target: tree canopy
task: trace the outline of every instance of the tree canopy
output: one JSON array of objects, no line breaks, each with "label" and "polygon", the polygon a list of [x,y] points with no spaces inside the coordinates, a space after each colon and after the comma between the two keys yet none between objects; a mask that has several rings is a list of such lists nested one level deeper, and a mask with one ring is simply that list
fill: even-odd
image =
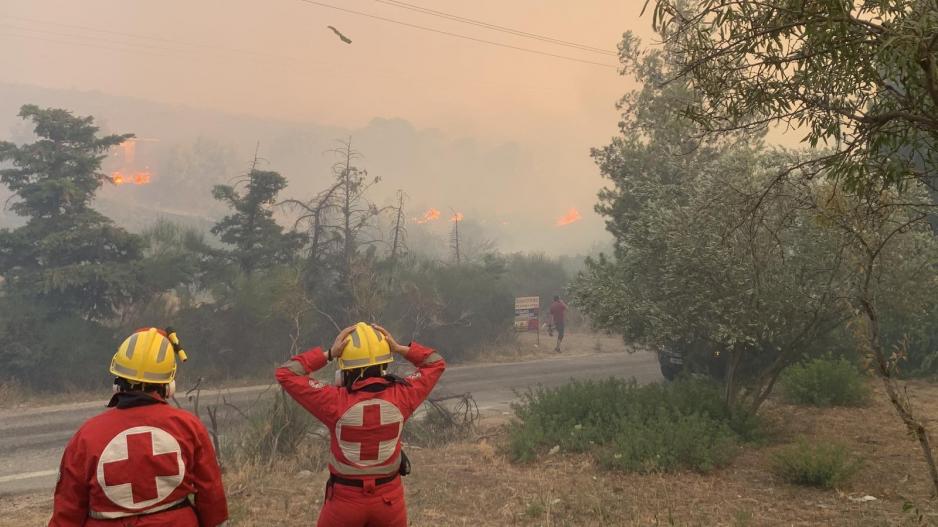
[{"label": "tree canopy", "polygon": [[20,117],[33,121],[37,141],[29,144],[18,145],[0,141],[0,162],[9,162],[12,166],[0,170],[0,181],[14,193],[11,208],[15,213],[29,219],[25,225],[14,230],[0,230],[0,275],[5,276],[10,294],[40,303],[52,313],[74,313],[89,319],[103,319],[113,316],[119,306],[134,299],[141,289],[136,264],[143,246],[140,238],[127,232],[90,207],[95,193],[110,178],[99,171],[101,162],[109,148],[129,138],[132,134],[99,136],[92,117],[79,117],[61,109],[41,109],[33,105],[25,105],[20,112]]},{"label": "tree canopy", "polygon": [[938,139],[938,4],[929,0],[820,1],[782,0],[772,2],[695,0],[654,0],[654,25],[677,62],[675,72],[659,81],[686,83],[698,97],[687,101],[682,113],[702,125],[702,131],[712,134],[762,129],[768,124],[801,130],[806,144],[830,148],[797,164],[844,180],[850,186],[886,184],[900,186],[913,178],[938,187],[935,144]]}]

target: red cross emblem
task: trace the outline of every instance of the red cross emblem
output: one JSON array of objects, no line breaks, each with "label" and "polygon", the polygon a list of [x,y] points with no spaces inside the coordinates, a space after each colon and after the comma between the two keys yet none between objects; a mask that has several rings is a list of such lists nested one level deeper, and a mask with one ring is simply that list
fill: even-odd
[{"label": "red cross emblem", "polygon": [[172,493],[183,480],[185,473],[185,465],[181,456],[181,449],[176,439],[165,431],[154,427],[142,426],[125,430],[113,438],[103,450],[98,462],[97,473],[98,482],[107,497],[118,506],[131,509],[140,509],[160,502]]},{"label": "red cross emblem", "polygon": [[387,461],[395,453],[403,422],[403,417],[399,409],[391,403],[381,398],[357,403],[348,409],[336,425],[336,434],[343,453],[348,460],[354,463],[366,466],[379,465]]}]

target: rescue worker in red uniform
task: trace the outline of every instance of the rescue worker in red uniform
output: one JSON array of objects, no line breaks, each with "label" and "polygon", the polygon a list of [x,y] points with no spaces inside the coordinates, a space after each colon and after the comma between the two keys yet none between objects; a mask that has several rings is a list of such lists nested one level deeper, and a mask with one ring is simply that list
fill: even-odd
[{"label": "rescue worker in red uniform", "polygon": [[[318,520],[318,527],[407,527],[407,515],[401,476],[409,472],[409,463],[401,450],[401,434],[404,423],[429,395],[445,369],[445,361],[433,350],[416,343],[401,345],[382,327],[360,323],[341,332],[328,352],[315,348],[295,356],[276,371],[276,379],[290,395],[329,429],[331,437],[330,477],[326,487],[325,501]],[[417,371],[403,379],[387,374],[387,365],[393,361],[393,353],[400,354],[417,367]],[[309,376],[331,360],[339,360],[336,385],[326,385]]]},{"label": "rescue worker in red uniform", "polygon": [[215,527],[226,523],[228,512],[219,468],[211,441],[205,427],[195,415],[167,404],[175,389],[176,355],[186,360],[174,331],[148,328],[136,331],[123,342],[111,361],[110,372],[115,375],[114,394],[108,405],[110,409],[84,423],[68,443],[61,461],[50,527]]}]

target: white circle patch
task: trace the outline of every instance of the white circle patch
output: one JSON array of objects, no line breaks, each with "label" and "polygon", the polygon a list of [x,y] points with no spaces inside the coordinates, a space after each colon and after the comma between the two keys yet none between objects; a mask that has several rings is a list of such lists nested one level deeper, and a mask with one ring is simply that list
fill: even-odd
[{"label": "white circle patch", "polygon": [[125,430],[111,439],[102,452],[97,467],[97,481],[107,497],[116,505],[129,509],[141,509],[158,503],[170,495],[183,481],[185,474],[185,464],[182,458],[180,445],[174,437],[162,429],[149,426],[139,426]]},{"label": "white circle patch", "polygon": [[360,466],[371,466],[380,465],[388,461],[395,452],[401,432],[404,420],[401,412],[394,404],[382,399],[374,399],[359,402],[349,408],[336,423],[336,437],[343,454],[347,460]]}]

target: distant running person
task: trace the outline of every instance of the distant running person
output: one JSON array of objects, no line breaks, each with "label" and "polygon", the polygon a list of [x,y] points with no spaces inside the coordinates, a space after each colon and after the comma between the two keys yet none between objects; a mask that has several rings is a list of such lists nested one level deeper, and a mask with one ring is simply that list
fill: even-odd
[{"label": "distant running person", "polygon": [[552,324],[557,333],[557,343],[554,351],[559,353],[561,350],[560,346],[564,337],[564,318],[567,305],[561,300],[559,296],[555,295],[552,303],[549,309]]}]

